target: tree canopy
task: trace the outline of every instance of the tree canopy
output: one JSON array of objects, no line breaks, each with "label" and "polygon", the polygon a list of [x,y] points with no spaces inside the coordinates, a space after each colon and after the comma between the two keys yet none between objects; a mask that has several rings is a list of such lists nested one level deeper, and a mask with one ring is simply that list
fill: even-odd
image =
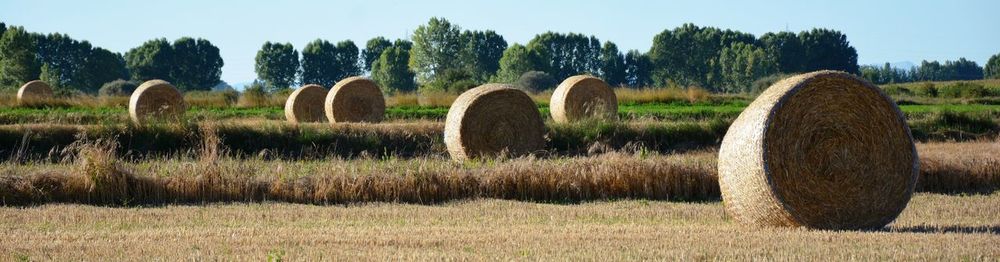
[{"label": "tree canopy", "polygon": [[284,89],[294,86],[299,72],[299,54],[290,43],[273,43],[269,41],[264,43],[260,50],[257,53],[255,59],[255,71],[258,77],[271,92]]},{"label": "tree canopy", "polygon": [[416,90],[416,84],[414,81],[414,74],[407,65],[409,60],[409,53],[404,46],[390,46],[383,51],[377,60],[373,63],[372,70],[372,79],[388,92],[408,92]]},{"label": "tree canopy", "polygon": [[[890,64],[858,66],[857,52],[842,32],[819,27],[801,32],[772,32],[760,36],[732,30],[686,24],[655,34],[649,51],[629,50],[625,53],[612,41],[601,41],[596,37],[578,33],[547,32],[536,35],[525,44],[508,43],[503,36],[492,30],[465,30],[443,18],[434,17],[413,31],[411,38],[391,40],[381,36],[370,38],[361,50],[350,39],[334,43],[317,38],[298,52],[291,44],[265,42],[256,55],[254,68],[260,85],[273,92],[299,84],[318,84],[329,87],[344,78],[367,73],[390,91],[437,90],[456,92],[491,81],[513,83],[531,71],[530,79],[547,76],[558,81],[579,73],[599,76],[612,86],[646,87],[665,86],[698,86],[716,92],[754,92],[752,85],[756,80],[779,75],[827,69],[848,71],[880,84],[917,81],[966,80],[1000,77],[1000,54],[992,56],[984,67],[964,58],[952,61],[925,61],[913,68],[894,68]],[[206,39],[182,37],[170,43],[166,38],[151,39],[122,55],[58,33],[42,35],[0,22],[0,87],[15,87],[33,79],[44,79],[58,90],[71,90],[94,93],[104,84],[119,79],[130,79],[133,83],[154,79],[165,79],[185,90],[204,90],[220,84],[223,62],[219,49]]]},{"label": "tree canopy", "polygon": [[1000,54],[996,54],[991,56],[985,66],[984,71],[984,77],[991,79],[1000,79]]},{"label": "tree canopy", "polygon": [[332,87],[338,81],[351,76],[360,75],[361,69],[358,62],[359,56],[359,51],[355,44],[349,40],[339,42],[335,45],[325,40],[318,39],[306,45],[302,52],[302,58],[301,65],[302,69],[301,76],[301,80],[302,84],[317,84],[328,87]]}]

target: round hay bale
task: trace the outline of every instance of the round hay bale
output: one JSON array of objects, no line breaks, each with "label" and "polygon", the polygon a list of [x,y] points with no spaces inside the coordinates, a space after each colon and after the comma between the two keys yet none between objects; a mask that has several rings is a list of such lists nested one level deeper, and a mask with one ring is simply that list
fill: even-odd
[{"label": "round hay bale", "polygon": [[179,91],[170,83],[162,80],[148,80],[142,84],[132,93],[129,103],[129,113],[132,120],[139,125],[153,120],[177,120],[183,115],[185,108],[183,97]]},{"label": "round hay bale", "polygon": [[509,85],[501,84],[485,84],[467,91],[460,95],[450,107],[445,124],[444,139],[451,157],[456,160],[493,156],[504,154],[508,156],[519,156],[543,149],[545,132],[542,117],[534,102],[526,93]]},{"label": "round hay bale", "polygon": [[913,192],[919,168],[918,158],[909,128],[901,111],[879,88],[853,75],[837,71],[818,71],[788,78],[772,85],[745,109],[729,129],[720,147],[718,167],[720,187],[727,213],[744,224],[759,226],[800,227],[841,230],[848,229],[878,229],[893,221],[907,204]]},{"label": "round hay bale", "polygon": [[47,99],[51,99],[53,95],[53,91],[49,85],[43,81],[39,80],[34,80],[28,82],[21,86],[17,93],[17,97],[18,103],[23,105],[28,104],[35,103],[43,101]]},{"label": "round hay bale", "polygon": [[322,121],[324,117],[324,112],[323,105],[327,94],[327,90],[321,86],[313,84],[309,84],[299,88],[292,92],[286,101],[284,112],[287,120],[292,123],[317,122]]},{"label": "round hay bale", "polygon": [[550,106],[550,111],[553,119],[557,122],[563,123],[576,121],[586,118],[617,119],[617,113],[618,107],[616,95],[609,85],[602,80],[593,76],[581,75],[568,77],[557,87],[551,97]]},{"label": "round hay bale", "polygon": [[383,118],[385,107],[385,101],[382,92],[376,83],[368,79],[361,77],[350,77],[337,82],[326,96],[324,104],[324,108],[327,119],[332,123],[345,122],[380,122]]}]

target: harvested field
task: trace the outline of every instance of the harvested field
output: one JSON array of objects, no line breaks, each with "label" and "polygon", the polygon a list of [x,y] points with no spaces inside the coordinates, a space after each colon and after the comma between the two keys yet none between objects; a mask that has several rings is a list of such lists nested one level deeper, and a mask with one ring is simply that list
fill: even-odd
[{"label": "harvested field", "polygon": [[24,208],[0,207],[0,260],[147,260],[153,258],[168,260],[263,260],[397,259],[548,260],[574,259],[655,260],[667,257],[690,260],[868,260],[997,260],[1000,252],[1000,194],[989,195],[965,196],[917,194],[899,218],[886,229],[873,232],[841,232],[794,229],[748,229],[735,223],[724,212],[720,202],[686,203],[638,200],[599,202],[566,205],[498,200],[475,200],[451,202],[439,205],[419,205],[384,203],[341,206],[319,206],[275,203],[153,207],[147,208],[112,208],[59,204]]}]

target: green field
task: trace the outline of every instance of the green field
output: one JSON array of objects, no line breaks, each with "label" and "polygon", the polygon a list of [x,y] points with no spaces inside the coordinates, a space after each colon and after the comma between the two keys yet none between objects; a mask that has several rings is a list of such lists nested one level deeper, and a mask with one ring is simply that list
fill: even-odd
[{"label": "green field", "polygon": [[[0,109],[0,124],[56,123],[71,124],[91,124],[123,121],[127,121],[127,109],[119,107],[76,108],[53,107],[49,108],[10,108]],[[708,120],[716,118],[735,118],[747,105],[743,103],[729,104],[720,104],[645,103],[619,105],[619,116],[624,119],[693,120]],[[193,120],[215,120],[249,118],[279,120],[284,120],[283,108],[277,107],[246,108],[232,107],[225,108],[209,107],[196,107],[188,110],[185,116]],[[966,104],[931,104],[929,105],[900,105],[901,110],[909,117],[919,117],[930,113],[941,112],[970,113],[1000,115],[1000,105]],[[386,108],[386,119],[393,120],[425,119],[442,120],[447,116],[448,107],[416,106],[398,106]],[[548,107],[543,105],[538,108],[542,115],[548,117]]]}]

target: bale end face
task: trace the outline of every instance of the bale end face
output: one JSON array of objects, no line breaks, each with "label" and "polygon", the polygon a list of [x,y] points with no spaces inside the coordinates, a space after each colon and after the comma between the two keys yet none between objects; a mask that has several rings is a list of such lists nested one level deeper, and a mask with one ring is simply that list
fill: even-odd
[{"label": "bale end face", "polygon": [[26,83],[19,88],[17,95],[18,103],[22,105],[29,105],[42,102],[53,97],[53,92],[50,86],[42,80],[34,80]]},{"label": "bale end face", "polygon": [[325,119],[324,111],[323,107],[325,99],[327,95],[327,90],[321,86],[313,84],[309,84],[299,88],[292,92],[286,101],[284,111],[287,121],[294,123],[319,122]]},{"label": "bale end face", "polygon": [[384,97],[381,90],[376,83],[366,78],[360,77],[349,77],[338,82],[329,92],[326,96],[324,104],[324,110],[326,116],[330,123],[349,122],[367,122],[374,123],[379,122],[384,118],[385,104]]},{"label": "bale end face", "polygon": [[511,156],[520,156],[540,150],[544,147],[544,125],[541,115],[532,99],[525,93],[509,85],[499,84],[486,84],[466,91],[458,97],[449,110],[445,125],[445,142],[452,158],[456,160],[504,155]]},{"label": "bale end face", "polygon": [[178,121],[186,109],[181,93],[171,83],[161,80],[149,80],[140,85],[131,95],[129,103],[129,110],[130,118],[137,124],[144,124],[153,121],[165,120],[166,121]]},{"label": "bale end face", "polygon": [[577,121],[583,119],[589,118],[610,119],[617,119],[617,98],[611,87],[602,80],[593,76],[581,75],[570,77],[563,81],[556,89],[552,95],[550,103],[550,111],[551,115],[556,122],[564,123]]},{"label": "bale end face", "polygon": [[825,229],[870,229],[883,227],[894,219],[904,209],[912,194],[918,171],[918,159],[909,129],[902,113],[889,97],[873,85],[850,74],[834,71],[820,71],[795,76],[774,84],[745,109],[732,125],[723,140],[719,155],[719,182],[727,212],[742,223],[757,226],[783,226]]}]

